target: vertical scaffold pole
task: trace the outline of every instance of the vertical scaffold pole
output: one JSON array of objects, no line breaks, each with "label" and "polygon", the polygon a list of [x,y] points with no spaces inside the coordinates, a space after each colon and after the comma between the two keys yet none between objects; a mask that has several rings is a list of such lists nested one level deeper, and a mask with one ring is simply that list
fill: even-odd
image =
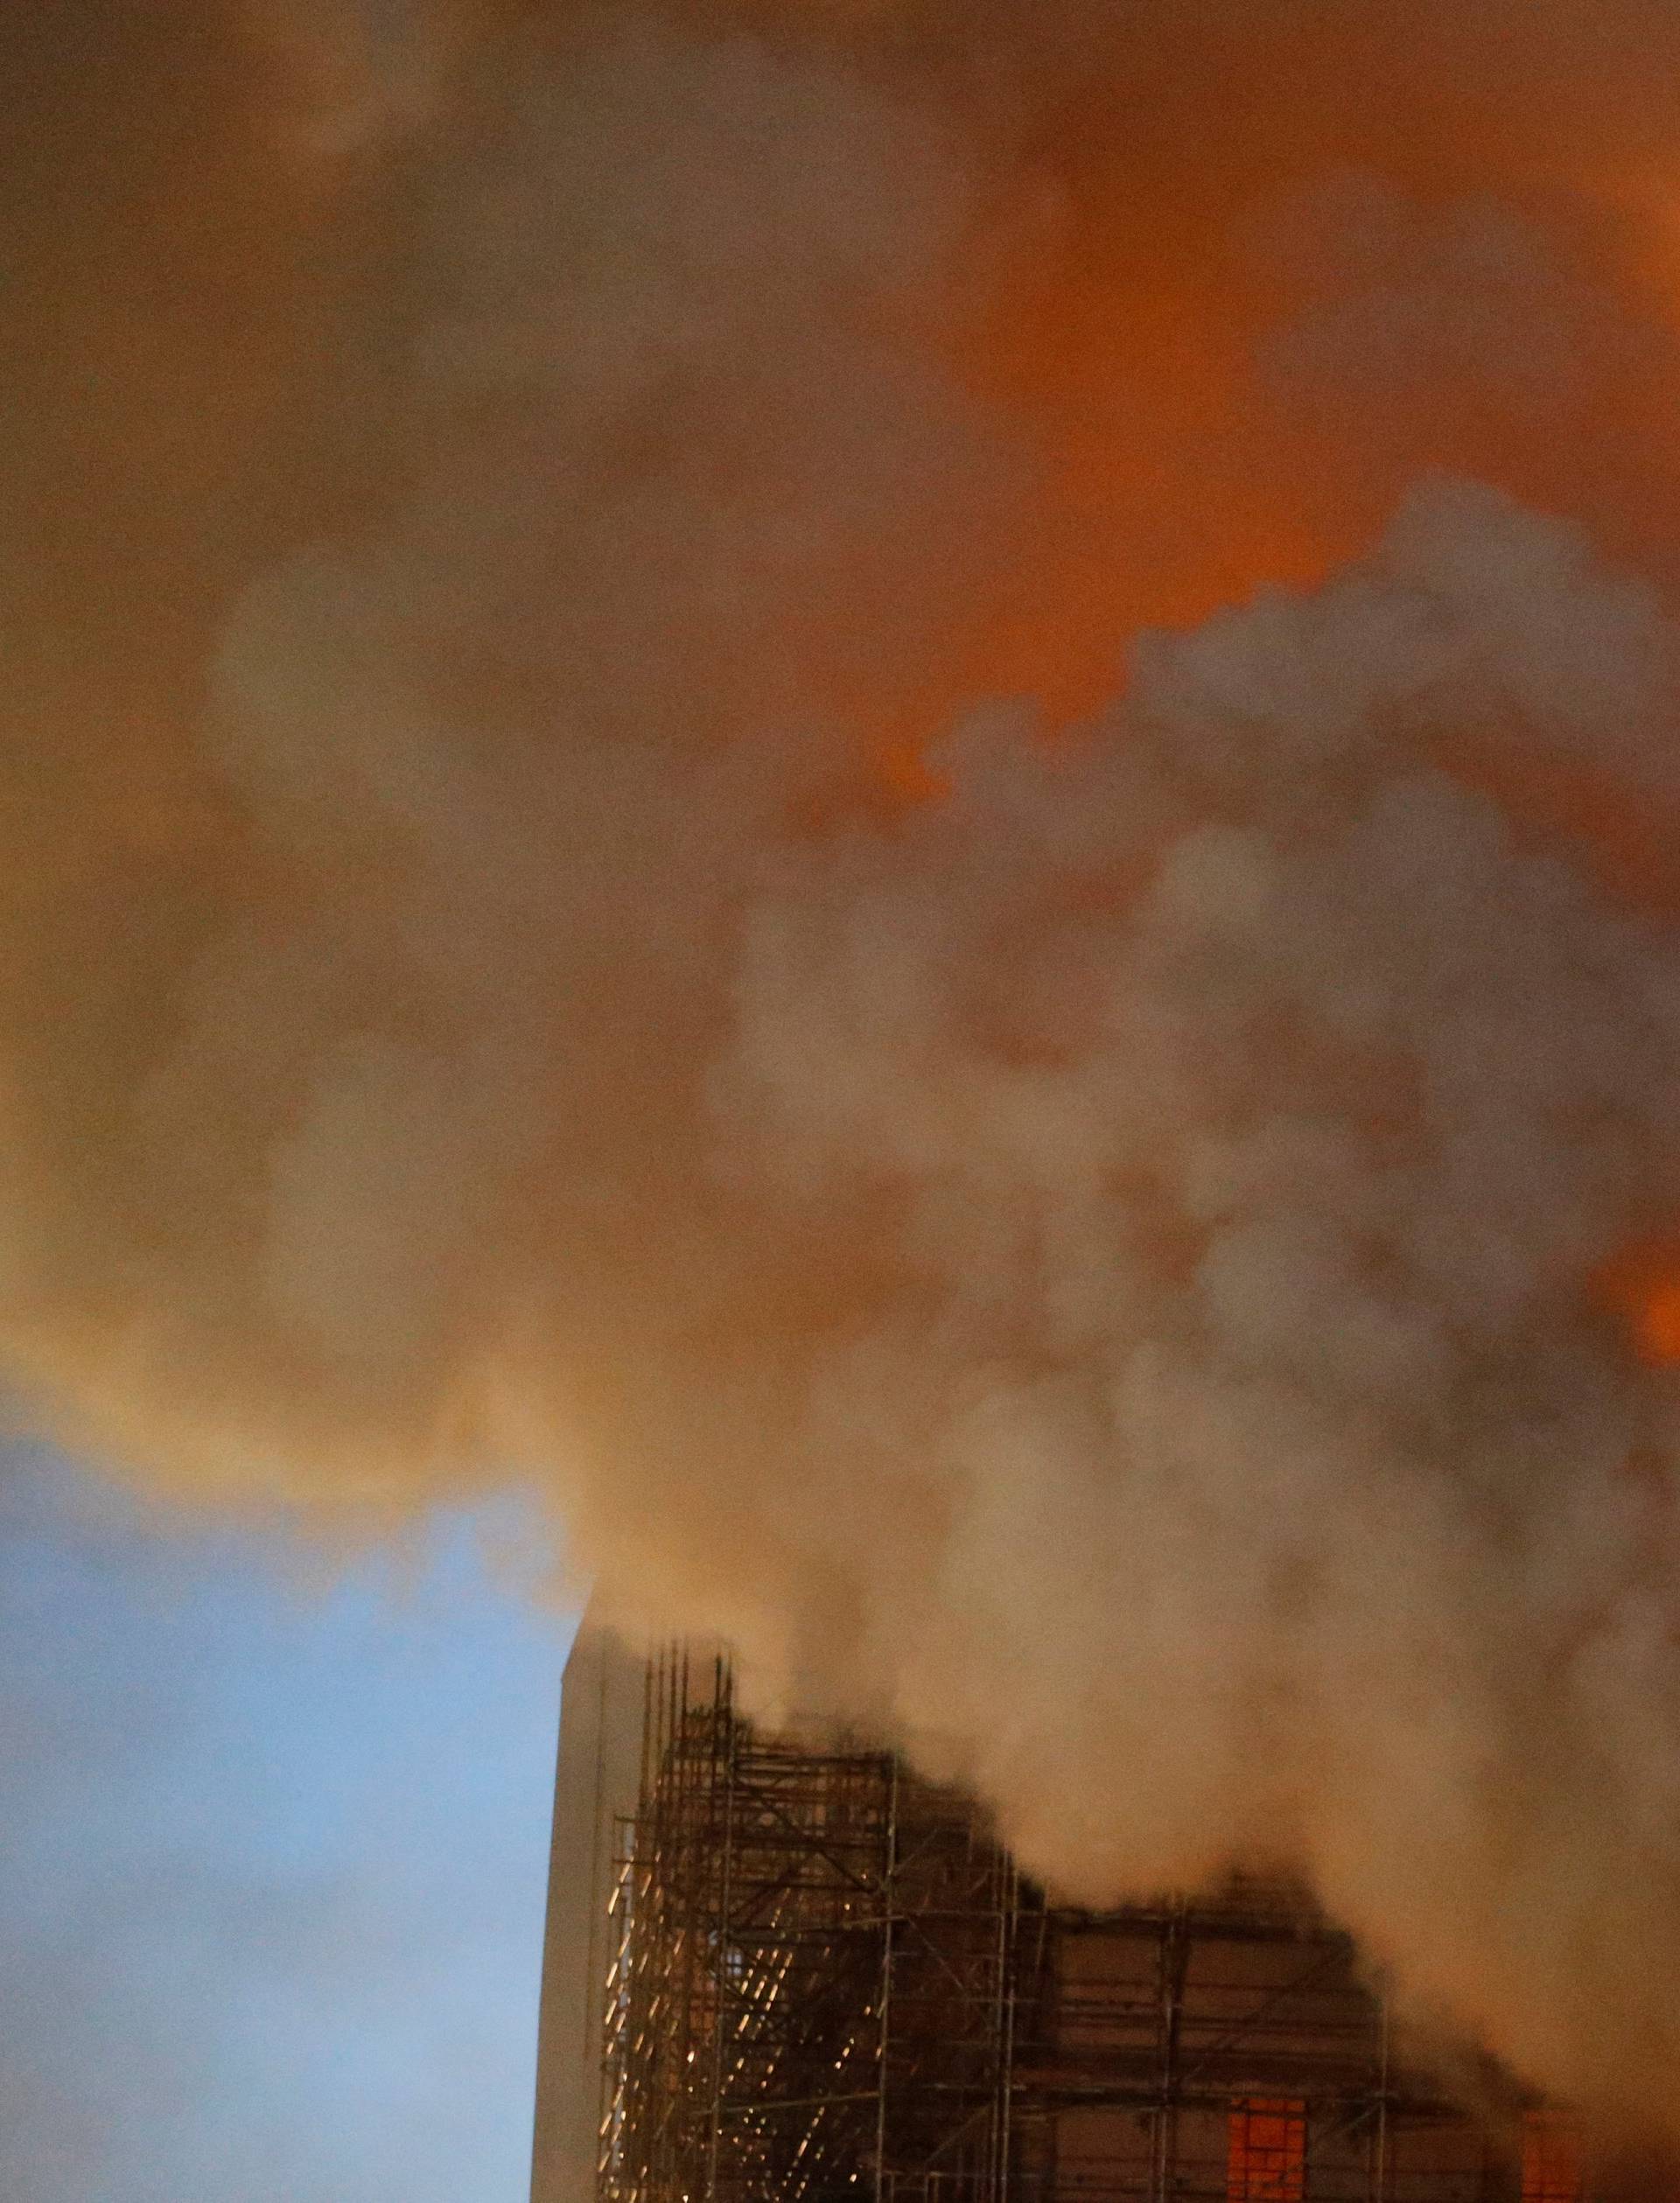
[{"label": "vertical scaffold pole", "polygon": [[[717,2197],[724,2113],[724,2073],[731,1921],[735,1831],[735,1736],[732,1715],[732,1678],[720,1656],[714,1663],[711,1755],[711,1779],[715,1801],[720,1802],[724,1822],[717,1941],[711,1955],[716,1986],[710,2003],[713,2031],[710,2116],[706,2195],[708,2203]],[[721,1772],[721,1798],[718,1795]]]},{"label": "vertical scaffold pole", "polygon": [[878,2096],[876,2123],[875,2203],[891,2203],[887,2163],[889,2090],[897,1866],[899,1852],[898,1817],[900,1780],[897,1759],[888,1762],[881,1885],[881,1959],[878,2048]]}]

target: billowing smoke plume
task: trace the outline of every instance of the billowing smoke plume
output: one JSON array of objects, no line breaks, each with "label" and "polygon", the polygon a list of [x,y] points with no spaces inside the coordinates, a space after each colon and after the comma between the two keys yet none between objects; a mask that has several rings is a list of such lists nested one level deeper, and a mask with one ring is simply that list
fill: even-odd
[{"label": "billowing smoke plume", "polygon": [[626,1611],[737,1637],[761,1681],[887,1724],[984,1789],[1030,1865],[1094,1898],[1258,1858],[1302,1869],[1423,2008],[1480,2033],[1533,2078],[1672,2135],[1680,2041],[1680,35],[1666,6],[1108,8],[1099,3],[653,9],[627,1],[550,19],[312,7],[290,38],[231,17],[211,78],[143,68],[57,87],[91,148],[119,121],[130,197],[66,180],[41,137],[12,318],[32,461],[16,493],[0,954],[0,1323],[12,1377],[61,1429],[187,1491],[376,1515],[466,1482],[540,1475],[578,1554]]}]

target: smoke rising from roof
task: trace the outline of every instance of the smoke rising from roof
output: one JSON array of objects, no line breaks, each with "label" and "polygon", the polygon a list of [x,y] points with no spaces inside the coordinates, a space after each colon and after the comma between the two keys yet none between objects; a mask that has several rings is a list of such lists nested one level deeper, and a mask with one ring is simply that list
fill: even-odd
[{"label": "smoke rising from roof", "polygon": [[[7,579],[24,651],[8,707],[0,965],[0,1327],[10,1367],[59,1429],[185,1491],[372,1514],[504,1475],[540,1473],[611,1595],[662,1626],[730,1632],[762,1675],[886,1722],[984,1788],[1029,1865],[1091,1897],[1258,1857],[1301,1867],[1421,2005],[1482,2035],[1536,2080],[1671,2131],[1680,1951],[1680,1654],[1675,1600],[1680,1395],[1661,1311],[1680,1287],[1680,762],[1676,759],[1680,192],[1672,19],[1641,5],[1368,9],[1326,28],[1279,7],[1126,11],[1054,7],[587,10],[534,24],[311,8],[256,70],[242,30],[147,152],[150,199],[41,220],[12,333],[113,361],[100,392],[41,371],[24,394],[37,463],[18,495],[53,549]],[[297,157],[276,187],[242,164],[278,129]],[[399,26],[388,97],[371,25]]]}]

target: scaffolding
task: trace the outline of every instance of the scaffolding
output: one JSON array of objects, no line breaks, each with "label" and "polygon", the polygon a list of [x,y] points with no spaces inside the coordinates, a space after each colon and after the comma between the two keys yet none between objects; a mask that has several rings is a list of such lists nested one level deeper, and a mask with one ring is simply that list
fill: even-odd
[{"label": "scaffolding", "polygon": [[1000,2194],[1008,2144],[1007,2048],[1018,1882],[1009,1861],[955,1801],[914,1780],[890,1755],[761,1736],[736,1715],[728,1665],[676,1653],[650,1666],[646,1773],[639,1812],[622,1829],[614,1906],[618,1948],[608,1984],[599,2203],[802,2203],[805,2199],[867,2195],[900,2203],[981,2203]]},{"label": "scaffolding", "polygon": [[836,1740],[760,1733],[738,1713],[728,1661],[675,1649],[649,1664],[640,1802],[619,1831],[597,2203],[1582,2203],[1581,2196],[1530,2195],[1520,2097],[1510,2095],[1507,2133],[1470,2119],[1397,2053],[1386,2002],[1362,1969],[1349,1941],[1287,1892],[1235,1882],[1217,1894],[1089,1913],[1054,1906],[1021,1877],[970,1801],[918,1780],[891,1755]]}]

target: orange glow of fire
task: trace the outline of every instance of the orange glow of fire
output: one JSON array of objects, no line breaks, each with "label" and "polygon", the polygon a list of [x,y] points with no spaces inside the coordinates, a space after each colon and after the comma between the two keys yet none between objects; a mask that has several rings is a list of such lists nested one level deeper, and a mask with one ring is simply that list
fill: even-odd
[{"label": "orange glow of fire", "polygon": [[[1007,508],[977,529],[973,572],[915,644],[913,666],[869,667],[834,700],[856,730],[872,806],[892,815],[937,800],[945,790],[925,753],[977,701],[1024,698],[1050,738],[1088,717],[1123,688],[1131,644],[1143,630],[1187,628],[1268,587],[1309,588],[1367,549],[1408,489],[1435,472],[1491,482],[1535,508],[1582,521],[1604,555],[1647,571],[1665,556],[1680,492],[1680,447],[1670,433],[1672,374],[1680,348],[1680,286],[1649,241],[1660,226],[1651,204],[1597,164],[1595,185],[1502,99],[1432,136],[1416,127],[1391,136],[1368,114],[1362,153],[1425,209],[1497,185],[1570,268],[1611,297],[1650,340],[1634,346],[1583,333],[1576,377],[1530,419],[1494,404],[1471,377],[1412,393],[1373,423],[1357,409],[1276,404],[1256,372],[1268,334],[1303,311],[1291,276],[1243,254],[1242,221],[1351,157],[1342,70],[1315,35],[1264,82],[1298,82],[1287,110],[1235,89],[1218,38],[1190,39],[1145,94],[1093,82],[989,203],[941,307],[915,325],[1018,471]],[[1469,735],[1435,760],[1501,804],[1525,841],[1572,846],[1609,892],[1650,913],[1680,914],[1680,811],[1654,818],[1644,795],[1517,741]],[[1200,68],[1217,92],[1218,133],[1206,136],[1190,91]],[[1353,72],[1389,66],[1351,24],[1340,33]]]},{"label": "orange glow of fire", "polygon": [[949,776],[934,770],[915,744],[906,740],[886,745],[878,753],[878,768],[882,792],[890,808],[911,808],[943,799],[952,792]]},{"label": "orange glow of fire", "polygon": [[1654,1367],[1680,1367],[1680,1241],[1645,1241],[1622,1251],[1602,1269],[1596,1282],[1600,1297],[1625,1325],[1631,1345],[1641,1360]]},{"label": "orange glow of fire", "polygon": [[1635,1336],[1642,1356],[1656,1364],[1680,1363],[1680,1273],[1654,1285],[1637,1313]]},{"label": "orange glow of fire", "polygon": [[1047,232],[1027,226],[1013,251],[998,255],[983,290],[956,318],[954,370],[979,403],[1009,423],[1033,480],[1021,522],[1022,552],[952,645],[946,683],[955,694],[1031,696],[1053,731],[1089,714],[1120,686],[1127,644],[1141,629],[1189,627],[1267,584],[1310,585],[1357,542],[1357,521],[1343,540],[1329,540],[1298,493],[1308,474],[1273,444],[1266,469],[1254,465],[1242,397],[1253,329],[1189,244],[1112,220],[1101,203],[1060,217]]}]

